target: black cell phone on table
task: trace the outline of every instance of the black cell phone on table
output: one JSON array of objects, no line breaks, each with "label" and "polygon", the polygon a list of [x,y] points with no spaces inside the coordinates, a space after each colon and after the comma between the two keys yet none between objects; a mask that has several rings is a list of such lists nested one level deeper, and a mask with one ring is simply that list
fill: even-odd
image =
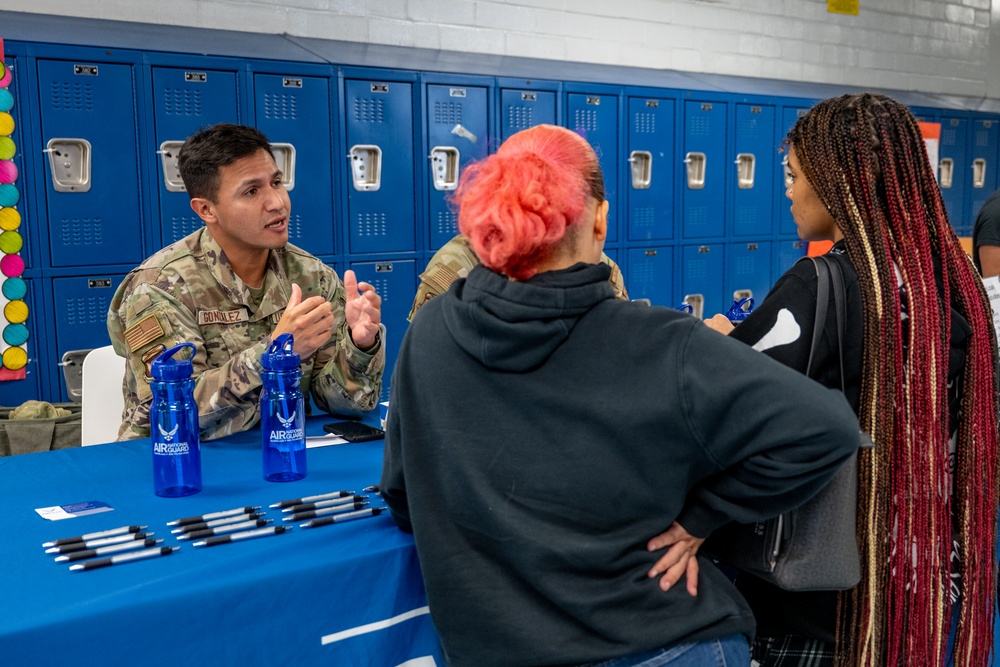
[{"label": "black cell phone on table", "polygon": [[383,430],[360,422],[348,421],[339,421],[341,422],[328,423],[323,426],[324,431],[338,436],[349,442],[362,442],[383,439],[386,433]]}]

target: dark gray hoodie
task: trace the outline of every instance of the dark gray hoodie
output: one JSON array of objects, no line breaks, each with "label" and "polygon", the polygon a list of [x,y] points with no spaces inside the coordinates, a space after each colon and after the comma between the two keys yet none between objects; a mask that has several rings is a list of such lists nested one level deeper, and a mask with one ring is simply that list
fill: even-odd
[{"label": "dark gray hoodie", "polygon": [[728,580],[707,559],[702,562],[698,597],[690,597],[681,581],[665,594],[645,574],[662,552],[648,554],[645,543],[677,520],[693,535],[704,536],[728,520],[752,521],[773,516],[811,498],[857,446],[858,422],[843,396],[675,311],[614,300],[605,265],[580,264],[517,283],[480,266],[420,310],[404,338],[393,376],[381,490],[400,528],[414,532],[431,611],[450,665],[554,665],[593,662],[681,642],[754,633],[750,610]]}]

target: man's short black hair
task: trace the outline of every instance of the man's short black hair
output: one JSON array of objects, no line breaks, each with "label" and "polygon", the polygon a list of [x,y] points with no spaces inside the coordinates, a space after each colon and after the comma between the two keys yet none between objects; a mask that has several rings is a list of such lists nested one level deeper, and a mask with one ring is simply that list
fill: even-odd
[{"label": "man's short black hair", "polygon": [[201,129],[186,140],[179,151],[178,162],[179,170],[187,191],[191,198],[204,198],[216,203],[220,181],[220,168],[264,149],[274,158],[267,137],[256,128],[228,123],[219,123]]}]

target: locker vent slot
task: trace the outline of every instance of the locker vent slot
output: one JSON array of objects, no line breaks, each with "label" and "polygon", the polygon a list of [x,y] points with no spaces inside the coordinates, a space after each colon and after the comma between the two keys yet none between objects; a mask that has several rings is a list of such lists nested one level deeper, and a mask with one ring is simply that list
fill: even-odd
[{"label": "locker vent slot", "polygon": [[739,124],[739,133],[745,138],[755,138],[759,137],[763,128],[759,117],[755,115],[756,116],[744,117],[742,118]]},{"label": "locker vent slot", "polygon": [[942,125],[940,141],[940,146],[953,146],[957,144],[957,133],[954,127]]},{"label": "locker vent slot", "polygon": [[656,275],[655,264],[651,262],[636,262],[630,265],[629,270],[630,274],[629,281],[641,285],[655,286],[657,284]]},{"label": "locker vent slot", "polygon": [[754,276],[757,272],[757,256],[753,255],[744,255],[737,258],[735,269],[737,274],[746,276],[747,275]]},{"label": "locker vent slot", "polygon": [[635,115],[635,132],[641,134],[654,134],[656,131],[656,127],[655,123],[656,117],[656,113],[637,112]]},{"label": "locker vent slot", "polygon": [[172,216],[170,225],[171,241],[178,240],[199,229],[203,224],[200,218],[196,216]]},{"label": "locker vent slot", "polygon": [[293,214],[289,217],[288,224],[289,239],[302,239],[302,227],[301,216],[297,214]]},{"label": "locker vent slot", "polygon": [[436,228],[436,233],[446,236],[450,238],[458,233],[457,220],[457,214],[450,211],[440,211],[437,213]]},{"label": "locker vent slot", "polygon": [[633,227],[639,229],[653,228],[656,223],[655,207],[638,207],[633,209],[631,218]]},{"label": "locker vent slot", "polygon": [[578,132],[585,131],[595,131],[598,129],[597,124],[597,114],[596,110],[590,109],[577,109],[574,114],[574,125],[573,129]]},{"label": "locker vent slot", "polygon": [[[385,237],[387,234],[387,215],[384,213],[359,213],[357,217],[357,223],[358,235],[364,237]],[[385,295],[380,292],[379,293],[384,299]]]},{"label": "locker vent slot", "polygon": [[[389,285],[390,281],[386,278],[375,277],[364,280],[374,287],[377,294],[381,297],[383,304],[387,303],[390,298]],[[385,265],[378,265],[375,270],[380,273],[380,268]],[[383,268],[381,272],[385,272]]]},{"label": "locker vent slot", "polygon": [[709,208],[706,206],[690,206],[688,209],[687,222],[686,226],[690,232],[689,236],[700,236],[703,229],[707,227],[709,215]]},{"label": "locker vent slot", "polygon": [[354,101],[355,119],[357,122],[368,123],[382,123],[384,120],[384,105],[382,99],[366,99],[356,98]]},{"label": "locker vent slot", "polygon": [[712,125],[708,116],[690,116],[688,119],[688,131],[691,136],[710,136],[711,134]]},{"label": "locker vent slot", "polygon": [[169,115],[194,116],[201,116],[203,112],[200,90],[176,89],[169,88],[164,91],[164,112]]},{"label": "locker vent slot", "polygon": [[61,222],[60,238],[62,246],[66,247],[83,246],[97,246],[103,244],[103,226],[101,218],[63,218]]},{"label": "locker vent slot", "polygon": [[84,83],[53,82],[51,86],[52,104],[53,109],[61,109],[81,111],[93,111],[93,90],[90,82]]},{"label": "locker vent slot", "polygon": [[758,209],[757,205],[742,205],[736,207],[735,224],[736,228],[740,229],[751,228],[755,226],[758,219]]},{"label": "locker vent slot", "polygon": [[436,102],[434,106],[434,124],[440,124],[453,125],[462,123],[462,107],[461,103],[447,102]]},{"label": "locker vent slot", "polygon": [[106,294],[101,296],[92,296],[67,299],[64,304],[68,325],[88,325],[106,322],[107,316],[108,304],[111,294]]},{"label": "locker vent slot", "polygon": [[264,98],[264,114],[266,119],[289,120],[297,120],[297,96],[293,94],[279,94],[267,93]]},{"label": "locker vent slot", "polygon": [[533,126],[532,108],[525,106],[510,106],[508,109],[508,127],[513,130],[520,130],[527,129]]},{"label": "locker vent slot", "polygon": [[978,128],[975,134],[975,143],[976,147],[988,147],[990,143],[990,132],[982,128]]}]

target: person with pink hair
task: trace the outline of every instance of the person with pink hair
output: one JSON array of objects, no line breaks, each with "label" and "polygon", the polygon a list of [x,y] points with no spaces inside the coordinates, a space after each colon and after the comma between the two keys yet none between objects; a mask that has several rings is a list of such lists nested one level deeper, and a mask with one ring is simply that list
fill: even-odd
[{"label": "person with pink hair", "polygon": [[[611,269],[600,261],[608,224],[608,203],[596,154],[586,141],[568,129],[544,125],[514,134],[495,154],[466,170],[456,194],[460,230],[483,263],[417,311],[402,343],[392,380],[381,491],[399,528],[413,532],[431,613],[449,666],[532,665],[747,665],[755,619],[734,586],[719,570],[696,554],[705,536],[726,522],[763,520],[807,501],[857,447],[858,424],[842,393],[828,389],[675,310],[618,301],[608,280]],[[669,525],[667,546],[653,550],[646,541]],[[653,568],[664,554],[669,566]]]}]

